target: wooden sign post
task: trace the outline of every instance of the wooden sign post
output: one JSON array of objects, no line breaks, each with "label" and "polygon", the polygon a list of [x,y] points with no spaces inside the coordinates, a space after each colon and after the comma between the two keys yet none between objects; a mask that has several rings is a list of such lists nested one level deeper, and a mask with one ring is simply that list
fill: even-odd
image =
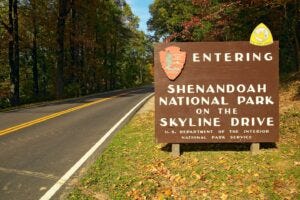
[{"label": "wooden sign post", "polygon": [[[254,143],[250,148],[254,150],[260,147],[255,143],[267,142],[277,142],[279,137],[279,100],[278,96],[279,72],[279,46],[278,42],[265,46],[256,46],[246,42],[185,42],[183,43],[164,43],[156,44],[155,49],[155,134],[157,143],[169,143],[173,144],[188,143]],[[174,146],[174,151],[179,152],[179,146]]]}]

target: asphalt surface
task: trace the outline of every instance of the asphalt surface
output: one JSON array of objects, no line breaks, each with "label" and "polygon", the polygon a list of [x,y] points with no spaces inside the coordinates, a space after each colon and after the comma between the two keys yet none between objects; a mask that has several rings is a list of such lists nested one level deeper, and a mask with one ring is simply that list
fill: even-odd
[{"label": "asphalt surface", "polygon": [[[0,131],[7,128],[61,111],[80,105],[107,97],[118,95],[126,92],[128,93],[76,111],[45,121],[5,135],[0,136],[0,200],[33,200],[38,199],[44,195],[46,191],[54,185],[91,147],[132,108],[144,98],[154,91],[152,87],[145,87],[139,89],[101,94],[86,98],[36,107],[5,112],[0,112]],[[60,195],[56,195],[53,199],[57,199]]]}]

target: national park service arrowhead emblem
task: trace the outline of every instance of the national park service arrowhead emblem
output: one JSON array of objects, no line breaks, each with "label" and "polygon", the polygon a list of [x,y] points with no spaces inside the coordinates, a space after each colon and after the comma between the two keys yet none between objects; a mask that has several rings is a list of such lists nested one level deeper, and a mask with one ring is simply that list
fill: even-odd
[{"label": "national park service arrowhead emblem", "polygon": [[186,59],[186,52],[180,51],[180,48],[175,46],[169,46],[171,47],[167,47],[164,51],[160,51],[159,53],[160,61],[162,68],[170,80],[175,80],[181,73],[184,67],[184,66]]},{"label": "national park service arrowhead emblem", "polygon": [[250,42],[252,45],[261,46],[265,46],[269,45],[273,43],[273,39],[272,34],[268,27],[265,24],[261,23],[253,30],[253,31],[250,38]]}]

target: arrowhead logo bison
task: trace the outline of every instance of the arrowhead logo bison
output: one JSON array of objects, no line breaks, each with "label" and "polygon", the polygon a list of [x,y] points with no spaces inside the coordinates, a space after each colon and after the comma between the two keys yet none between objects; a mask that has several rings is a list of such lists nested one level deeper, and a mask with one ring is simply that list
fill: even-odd
[{"label": "arrowhead logo bison", "polygon": [[174,80],[179,76],[183,69],[186,59],[186,52],[180,51],[180,48],[175,46],[169,46],[171,47],[167,47],[164,51],[160,51],[159,53],[160,61],[162,68],[170,80]]}]

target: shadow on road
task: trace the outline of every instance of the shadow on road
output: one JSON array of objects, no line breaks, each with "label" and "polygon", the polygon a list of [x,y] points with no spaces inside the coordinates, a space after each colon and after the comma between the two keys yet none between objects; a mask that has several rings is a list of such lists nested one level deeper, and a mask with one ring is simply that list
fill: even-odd
[{"label": "shadow on road", "polygon": [[[188,152],[207,151],[250,151],[250,143],[204,143],[198,144],[181,144],[180,147],[181,152]],[[276,143],[260,143],[260,149],[266,149],[277,148]],[[166,152],[171,152],[171,144],[168,144],[161,148],[161,149]]]},{"label": "shadow on road", "polygon": [[[49,102],[43,102],[22,107],[13,109],[11,110],[1,111],[0,109],[0,112],[7,113],[19,112],[19,113],[24,111],[24,110],[28,111],[28,109],[35,108],[40,108],[48,106],[57,106],[65,104],[79,104],[88,103],[92,102],[101,98],[108,98],[113,96],[124,97],[128,97],[133,96],[137,94],[143,94],[155,91],[152,85],[148,85],[150,86],[144,86],[144,87],[128,89],[111,91],[104,92],[85,96],[69,99],[67,99]],[[36,111],[33,112],[36,113]]]}]

